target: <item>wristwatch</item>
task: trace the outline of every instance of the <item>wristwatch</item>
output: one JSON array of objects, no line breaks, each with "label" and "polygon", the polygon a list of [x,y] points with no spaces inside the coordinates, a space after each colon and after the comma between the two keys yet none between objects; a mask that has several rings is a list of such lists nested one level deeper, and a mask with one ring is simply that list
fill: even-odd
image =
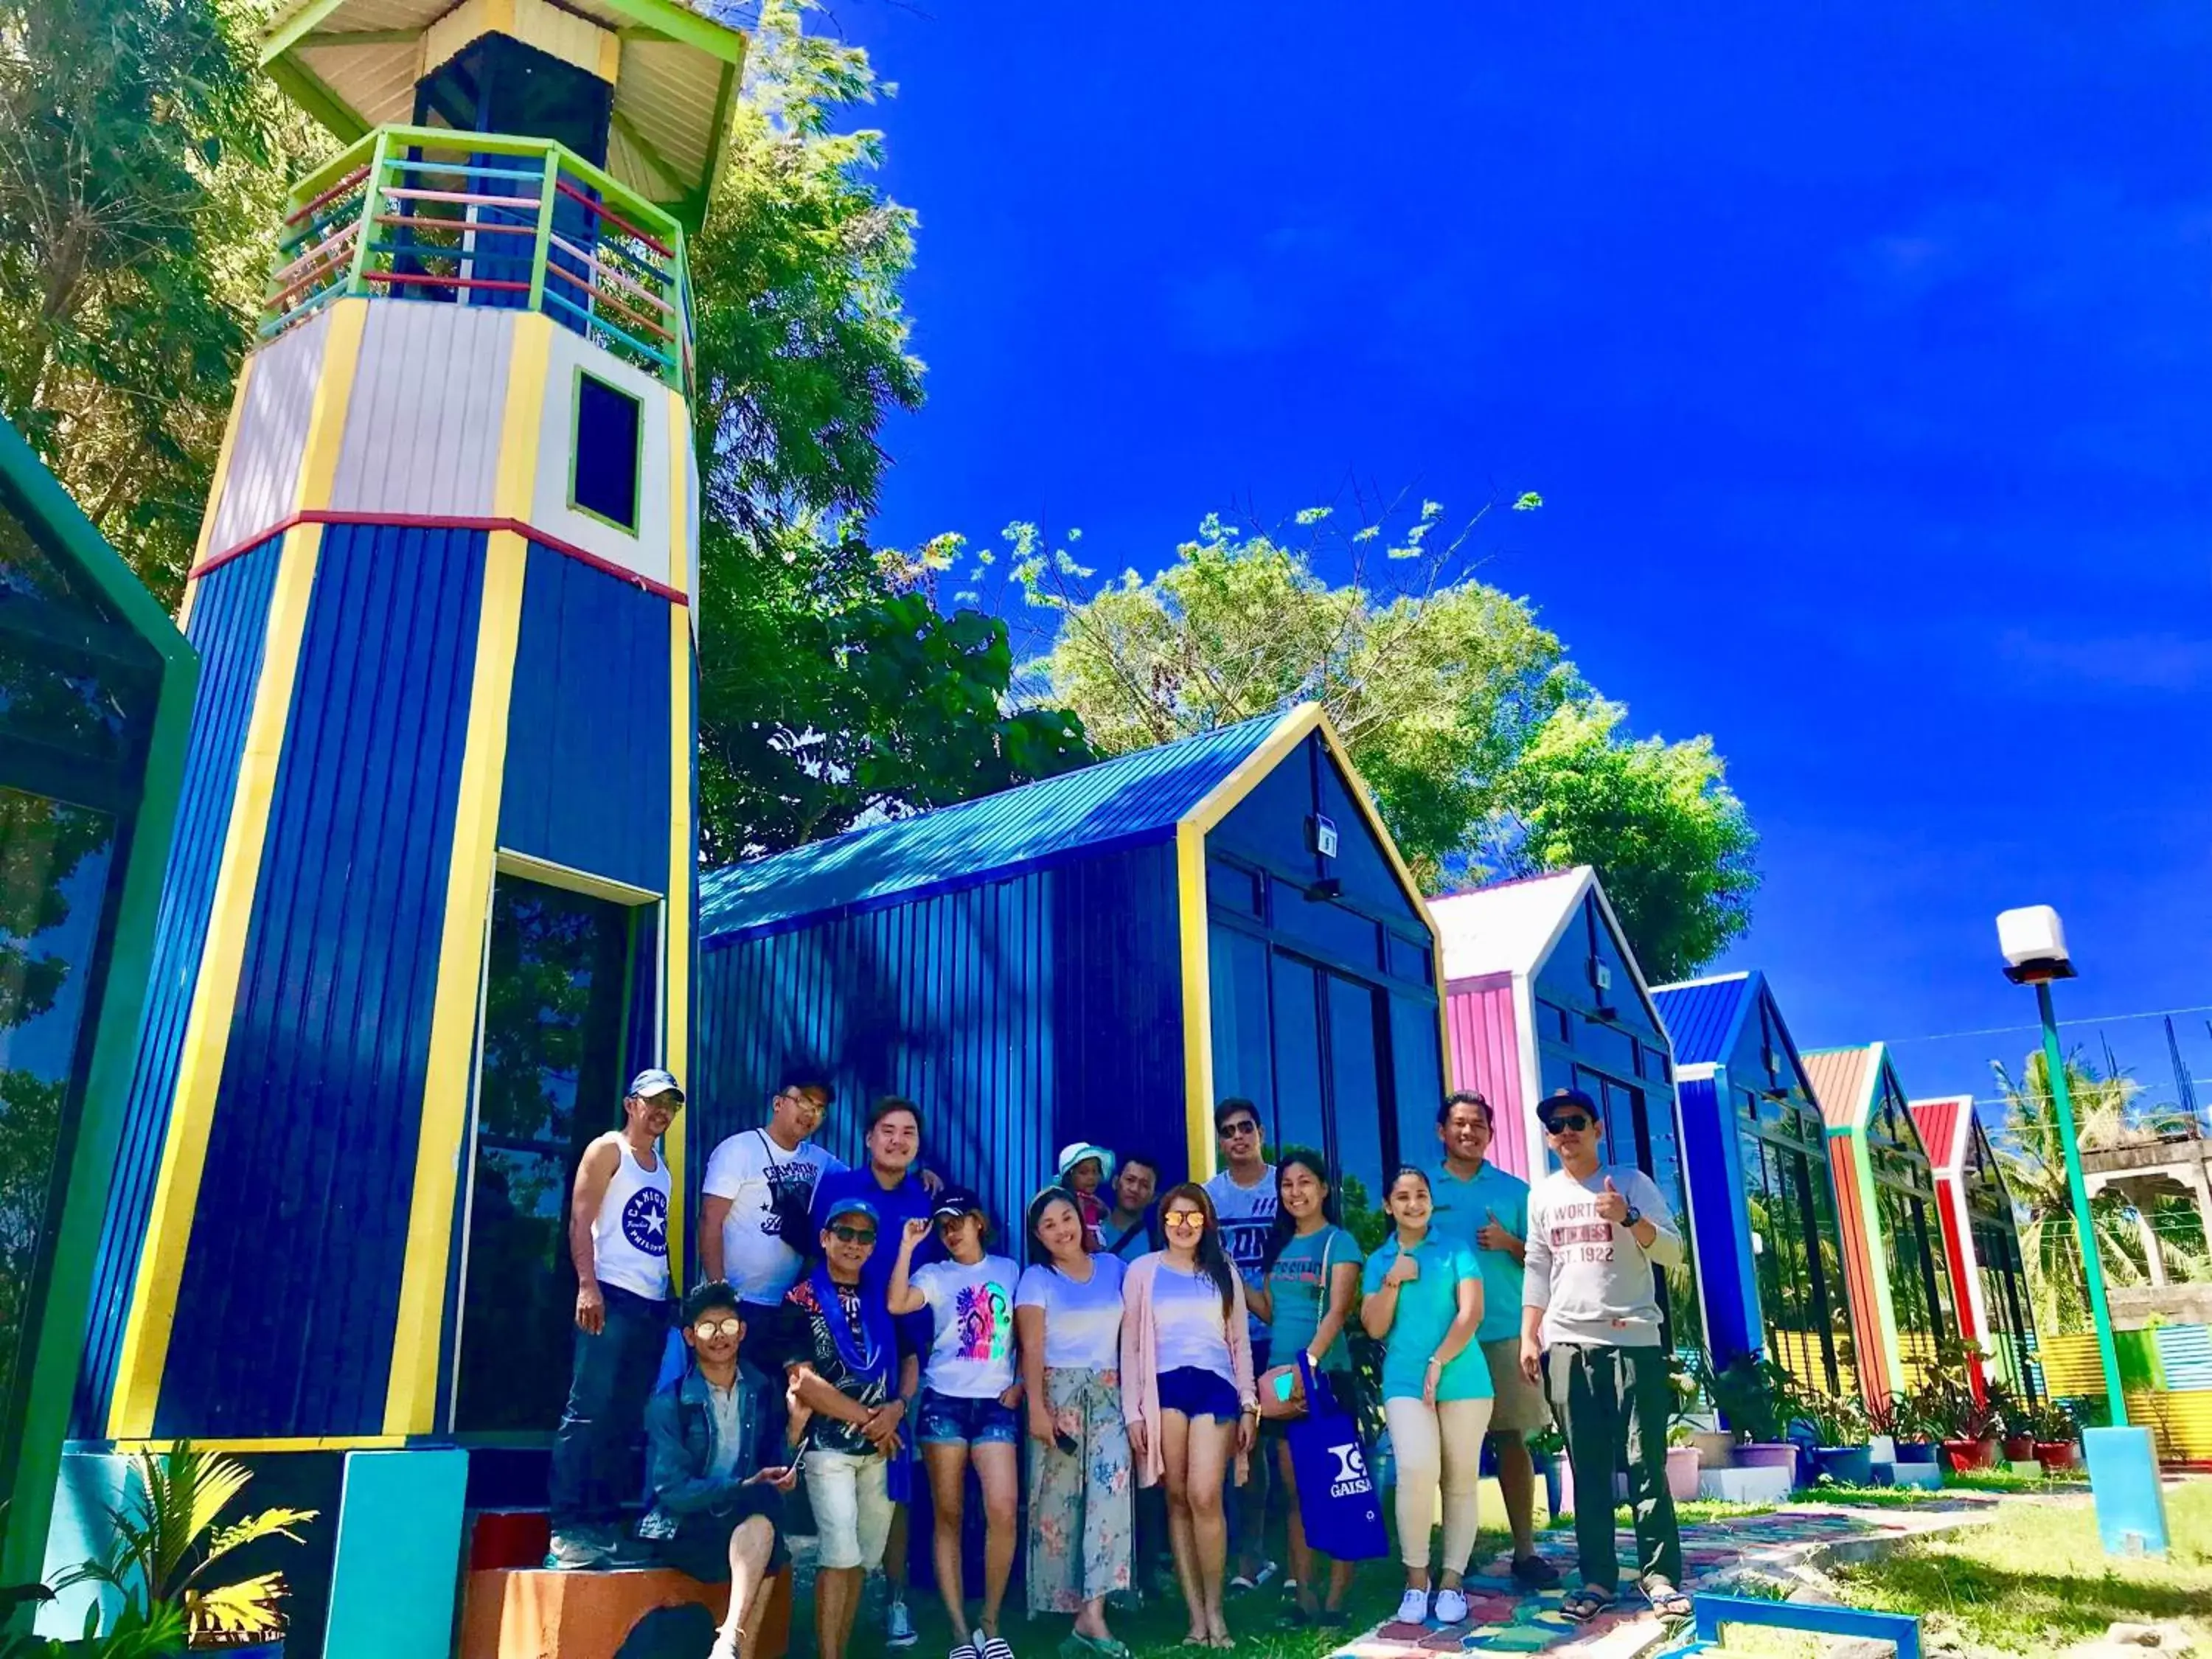
[{"label": "wristwatch", "polygon": [[1621,1223],[1623,1226],[1632,1229],[1643,1218],[1639,1209],[1632,1205],[1627,1210]]}]

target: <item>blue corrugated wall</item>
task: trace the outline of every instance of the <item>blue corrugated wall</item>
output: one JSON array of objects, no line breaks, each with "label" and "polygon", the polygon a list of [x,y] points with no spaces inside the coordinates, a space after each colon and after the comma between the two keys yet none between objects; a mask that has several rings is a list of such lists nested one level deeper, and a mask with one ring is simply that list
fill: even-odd
[{"label": "blue corrugated wall", "polygon": [[658,893],[667,885],[669,862],[671,667],[669,601],[535,544],[529,551],[500,818],[501,846]]},{"label": "blue corrugated wall", "polygon": [[286,1437],[380,1431],[409,1210],[483,568],[483,532],[348,526],[325,530],[228,1048],[156,1418],[158,1435]]},{"label": "blue corrugated wall", "polygon": [[1705,1295],[1707,1340],[1717,1365],[1725,1365],[1735,1355],[1752,1352],[1764,1345],[1760,1304],[1743,1195],[1747,1188],[1736,1133],[1712,1080],[1697,1079],[1679,1082],[1676,1091],[1686,1146],[1686,1164],[1694,1221],[1693,1242]]},{"label": "blue corrugated wall", "polygon": [[1006,1248],[1018,1255],[1020,1207],[1050,1174],[1057,1147],[1080,1136],[1121,1148],[1145,1146],[1164,1160],[1163,1180],[1180,1178],[1184,1143],[1180,973],[1173,843],[1167,841],[702,951],[697,1003],[700,1081],[688,1135],[693,1182],[720,1139],[761,1121],[781,1069],[797,1060],[827,1065],[840,1094],[822,1139],[835,1152],[858,1162],[866,1103],[884,1092],[906,1096],[922,1108],[925,1161],[952,1178],[975,1185],[1001,1221]]},{"label": "blue corrugated wall", "polygon": [[204,665],[192,713],[174,836],[166,872],[138,1048],[93,1287],[73,1431],[83,1437],[104,1437],[113,1375],[143,1242],[216,876],[264,650],[268,605],[278,562],[280,535],[226,562],[200,580],[186,631]]}]

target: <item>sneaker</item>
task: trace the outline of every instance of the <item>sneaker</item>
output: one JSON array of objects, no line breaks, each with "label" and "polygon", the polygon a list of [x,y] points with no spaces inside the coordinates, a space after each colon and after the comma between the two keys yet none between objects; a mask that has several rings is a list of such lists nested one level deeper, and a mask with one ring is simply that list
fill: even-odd
[{"label": "sneaker", "polygon": [[1557,1587],[1561,1582],[1562,1576],[1559,1568],[1540,1555],[1533,1554],[1514,1559],[1510,1572],[1516,1583],[1528,1588],[1547,1589]]},{"label": "sneaker", "polygon": [[605,1566],[615,1552],[612,1534],[598,1528],[580,1527],[554,1534],[544,1565],[548,1571],[588,1571]]},{"label": "sneaker", "polygon": [[1434,1617],[1441,1625],[1452,1626],[1464,1622],[1468,1618],[1468,1603],[1462,1590],[1454,1588],[1446,1588],[1437,1590],[1434,1601]]},{"label": "sneaker", "polygon": [[[893,1649],[907,1649],[916,1645],[919,1638],[906,1605],[902,1600],[892,1600],[887,1604],[885,1614],[885,1643]],[[963,1656],[961,1659],[973,1659],[972,1647],[970,1656]]]},{"label": "sneaker", "polygon": [[1408,1588],[1404,1592],[1395,1618],[1395,1622],[1404,1624],[1422,1624],[1426,1622],[1429,1613],[1429,1595],[1425,1590]]}]

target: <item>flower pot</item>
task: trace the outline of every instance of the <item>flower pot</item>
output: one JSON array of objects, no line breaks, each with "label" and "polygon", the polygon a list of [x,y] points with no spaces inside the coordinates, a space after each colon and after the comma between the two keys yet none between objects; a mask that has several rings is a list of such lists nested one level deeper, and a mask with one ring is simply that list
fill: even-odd
[{"label": "flower pot", "polygon": [[220,1653],[226,1659],[283,1659],[285,1638],[281,1635],[242,1645],[226,1645],[220,1648],[189,1648],[187,1654],[206,1652]]},{"label": "flower pot", "polygon": [[1872,1459],[1869,1445],[1862,1444],[1856,1446],[1815,1448],[1812,1453],[1816,1473],[1840,1484],[1865,1486],[1873,1484]]},{"label": "flower pot", "polygon": [[1678,1502],[1696,1498],[1699,1493],[1700,1450],[1696,1445],[1668,1448],[1666,1459],[1666,1475],[1670,1493]]},{"label": "flower pot", "polygon": [[2033,1460],[2035,1455],[2035,1443],[2033,1435],[2007,1436],[2002,1442],[2003,1456],[2008,1462],[2021,1462]]},{"label": "flower pot", "polygon": [[1796,1447],[1790,1442],[1765,1443],[1751,1442],[1735,1448],[1735,1462],[1740,1467],[1796,1468],[1797,1459]]},{"label": "flower pot", "polygon": [[1566,1498],[1571,1496],[1571,1468],[1566,1455],[1563,1451],[1556,1454],[1538,1453],[1534,1461],[1544,1480],[1547,1515],[1556,1518],[1566,1511]]},{"label": "flower pot", "polygon": [[2035,1458],[2047,1474],[2057,1474],[2073,1471],[2079,1467],[2079,1443],[2069,1440],[2057,1442],[2036,1442],[2033,1448]]},{"label": "flower pot", "polygon": [[1699,1453],[1700,1468],[1707,1469],[1730,1467],[1735,1463],[1735,1443],[1732,1433],[1725,1431],[1698,1431],[1693,1434],[1691,1444]]},{"label": "flower pot", "polygon": [[1945,1462],[1953,1472],[1962,1474],[1993,1468],[1996,1449],[1996,1442],[1985,1440],[1947,1439],[1942,1443]]},{"label": "flower pot", "polygon": [[1934,1465],[1936,1462],[1936,1446],[1931,1442],[1899,1439],[1896,1443],[1894,1463],[1908,1465]]}]

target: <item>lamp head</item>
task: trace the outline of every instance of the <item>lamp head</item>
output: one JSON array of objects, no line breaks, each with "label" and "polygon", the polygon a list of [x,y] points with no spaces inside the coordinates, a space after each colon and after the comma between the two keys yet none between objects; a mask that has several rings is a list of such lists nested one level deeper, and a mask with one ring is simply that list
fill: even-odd
[{"label": "lamp head", "polygon": [[2002,911],[1996,919],[2000,949],[2006,961],[2006,976],[2017,984],[2039,983],[2074,977],[2075,971],[2067,948],[2063,924],[2053,907],[2041,904]]}]

